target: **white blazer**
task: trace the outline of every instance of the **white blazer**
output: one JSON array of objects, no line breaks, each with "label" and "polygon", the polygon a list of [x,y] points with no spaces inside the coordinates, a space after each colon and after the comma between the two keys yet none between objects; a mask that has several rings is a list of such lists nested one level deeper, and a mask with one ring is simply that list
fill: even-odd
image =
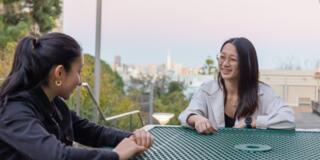
[{"label": "white blazer", "polygon": [[[258,102],[258,108],[252,116],[256,121],[256,128],[264,129],[268,128],[277,129],[290,129],[295,128],[295,124],[294,113],[291,107],[289,106],[278,96],[273,91],[271,87],[264,83],[259,83]],[[194,94],[190,103],[188,107],[179,115],[179,119],[182,125],[185,126],[190,127],[186,121],[190,114],[196,114],[201,115],[207,118],[212,124],[216,128],[225,128],[224,111],[224,94],[222,90],[219,86],[218,81],[212,80],[202,84],[199,90]],[[234,121],[236,126],[242,119]]]}]

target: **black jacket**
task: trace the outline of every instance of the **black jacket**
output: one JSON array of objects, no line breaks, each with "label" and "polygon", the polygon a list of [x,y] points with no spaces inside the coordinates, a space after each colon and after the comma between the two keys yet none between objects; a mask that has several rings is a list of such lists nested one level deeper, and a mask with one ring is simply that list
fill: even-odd
[{"label": "black jacket", "polygon": [[81,144],[94,147],[104,147],[109,146],[114,147],[124,138],[132,134],[118,130],[97,125],[77,116],[75,112],[69,110],[63,100],[57,97],[50,103],[47,97],[40,87],[29,91],[20,92],[20,93],[9,97],[7,104],[0,107],[0,160],[24,160],[28,159],[37,160],[82,160],[119,159],[118,155],[113,151],[105,149],[92,149],[76,148],[72,147],[72,142],[75,141]]}]

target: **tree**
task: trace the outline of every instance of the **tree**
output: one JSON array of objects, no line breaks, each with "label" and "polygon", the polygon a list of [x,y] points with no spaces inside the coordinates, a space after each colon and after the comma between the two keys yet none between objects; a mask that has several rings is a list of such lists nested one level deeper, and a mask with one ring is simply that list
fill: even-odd
[{"label": "tree", "polygon": [[[10,72],[13,60],[13,57],[14,53],[13,55],[16,45],[16,43],[15,42],[11,42],[7,44],[6,48],[3,49],[4,51],[8,53],[13,53],[11,54],[3,54],[3,52],[0,52],[0,78],[2,78],[6,77],[9,73]],[[0,83],[1,85],[1,81]]]},{"label": "tree", "polygon": [[[117,72],[112,71],[111,67],[103,61],[101,61],[101,75],[100,88],[101,86],[100,95],[100,106],[103,113],[105,117],[107,117],[115,115],[133,110],[140,109],[138,104],[128,96],[126,96],[123,90],[124,85],[122,79]],[[92,88],[94,83],[94,57],[85,53],[84,57],[85,65],[83,66],[82,73],[81,77],[83,82],[87,82]],[[91,119],[93,118],[93,114],[94,104],[86,89],[81,89],[81,104],[80,115],[86,118]],[[106,124],[109,125],[115,126],[118,128],[126,129],[128,125],[128,119],[121,119],[116,122]],[[69,106],[75,107],[75,103],[76,95],[72,95],[71,99],[69,101]],[[136,115],[133,120],[133,125],[135,126],[139,125],[138,120]],[[105,124],[101,118],[99,123]]]},{"label": "tree", "polygon": [[184,90],[184,86],[183,83],[182,83],[178,81],[174,81],[170,83],[169,84],[169,88],[168,86],[169,91],[168,92],[169,94],[173,92],[182,92]]},{"label": "tree", "polygon": [[174,113],[175,117],[171,120],[170,120],[169,124],[179,124],[178,117],[181,112],[185,109],[189,102],[183,93],[184,87],[183,83],[178,81],[173,81],[168,84],[168,91],[160,96],[155,98],[155,111],[158,112],[165,112]]},{"label": "tree", "polygon": [[201,69],[199,74],[206,75],[212,75],[216,76],[217,71],[217,67],[215,65],[215,61],[210,57],[212,56],[208,56],[208,57],[205,61],[205,63]]},{"label": "tree", "polygon": [[56,20],[61,13],[61,4],[60,0],[2,0],[0,6],[1,11],[0,12],[0,36],[1,34],[0,41],[0,48],[6,47],[7,43],[16,41],[22,37],[29,33],[34,34],[45,33],[52,30],[56,25]]},{"label": "tree", "polygon": [[[15,47],[18,40],[24,36],[28,34],[43,33],[50,31],[56,26],[56,20],[61,13],[61,4],[60,0],[0,0],[0,64],[0,78],[6,76],[10,70],[14,52]],[[39,27],[39,31],[35,29]]]},{"label": "tree", "polygon": [[[175,81],[170,81],[169,77],[163,76],[158,76],[154,83],[154,100],[153,104],[154,108],[154,112],[167,112],[174,113],[175,117],[171,120],[170,120],[169,124],[179,124],[178,118],[177,118],[180,113],[185,109],[189,102],[183,93],[184,89],[183,82]],[[131,81],[132,86],[128,90],[128,96],[136,98],[136,102],[138,102],[140,98],[140,106],[142,106],[142,113],[146,116],[148,115],[149,101],[150,95],[149,90],[147,95],[142,94],[148,91],[147,90],[150,86],[150,82],[153,77],[151,76],[142,76],[138,78],[132,78]]]}]

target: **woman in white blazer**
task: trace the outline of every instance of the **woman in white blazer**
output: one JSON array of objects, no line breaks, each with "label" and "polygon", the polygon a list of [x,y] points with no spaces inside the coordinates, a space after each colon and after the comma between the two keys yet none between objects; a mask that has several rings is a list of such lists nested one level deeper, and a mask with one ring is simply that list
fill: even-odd
[{"label": "woman in white blazer", "polygon": [[294,117],[294,112],[281,98],[274,93],[270,86],[259,81],[259,71],[256,51],[252,43],[248,39],[240,37],[242,38],[233,38],[228,40],[222,45],[218,59],[219,68],[218,79],[217,81],[212,80],[204,83],[193,97],[188,107],[180,114],[179,119],[182,125],[194,128],[200,133],[204,133],[205,134],[214,132],[219,128],[227,127],[244,128],[259,128],[263,129],[267,128],[280,129],[290,129],[295,128]]}]

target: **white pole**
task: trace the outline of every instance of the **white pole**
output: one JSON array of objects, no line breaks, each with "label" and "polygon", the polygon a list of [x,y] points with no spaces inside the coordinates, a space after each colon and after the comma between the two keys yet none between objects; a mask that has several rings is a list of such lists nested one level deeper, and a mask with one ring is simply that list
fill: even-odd
[{"label": "white pole", "polygon": [[[102,0],[97,0],[96,13],[96,33],[95,38],[96,36],[95,49],[95,58],[94,79],[94,94],[99,106],[100,88],[100,72],[101,74],[100,67],[100,58],[101,40],[101,16],[102,4]],[[97,108],[95,108],[94,111],[93,115],[94,117],[94,122],[98,122],[99,116]]]}]

